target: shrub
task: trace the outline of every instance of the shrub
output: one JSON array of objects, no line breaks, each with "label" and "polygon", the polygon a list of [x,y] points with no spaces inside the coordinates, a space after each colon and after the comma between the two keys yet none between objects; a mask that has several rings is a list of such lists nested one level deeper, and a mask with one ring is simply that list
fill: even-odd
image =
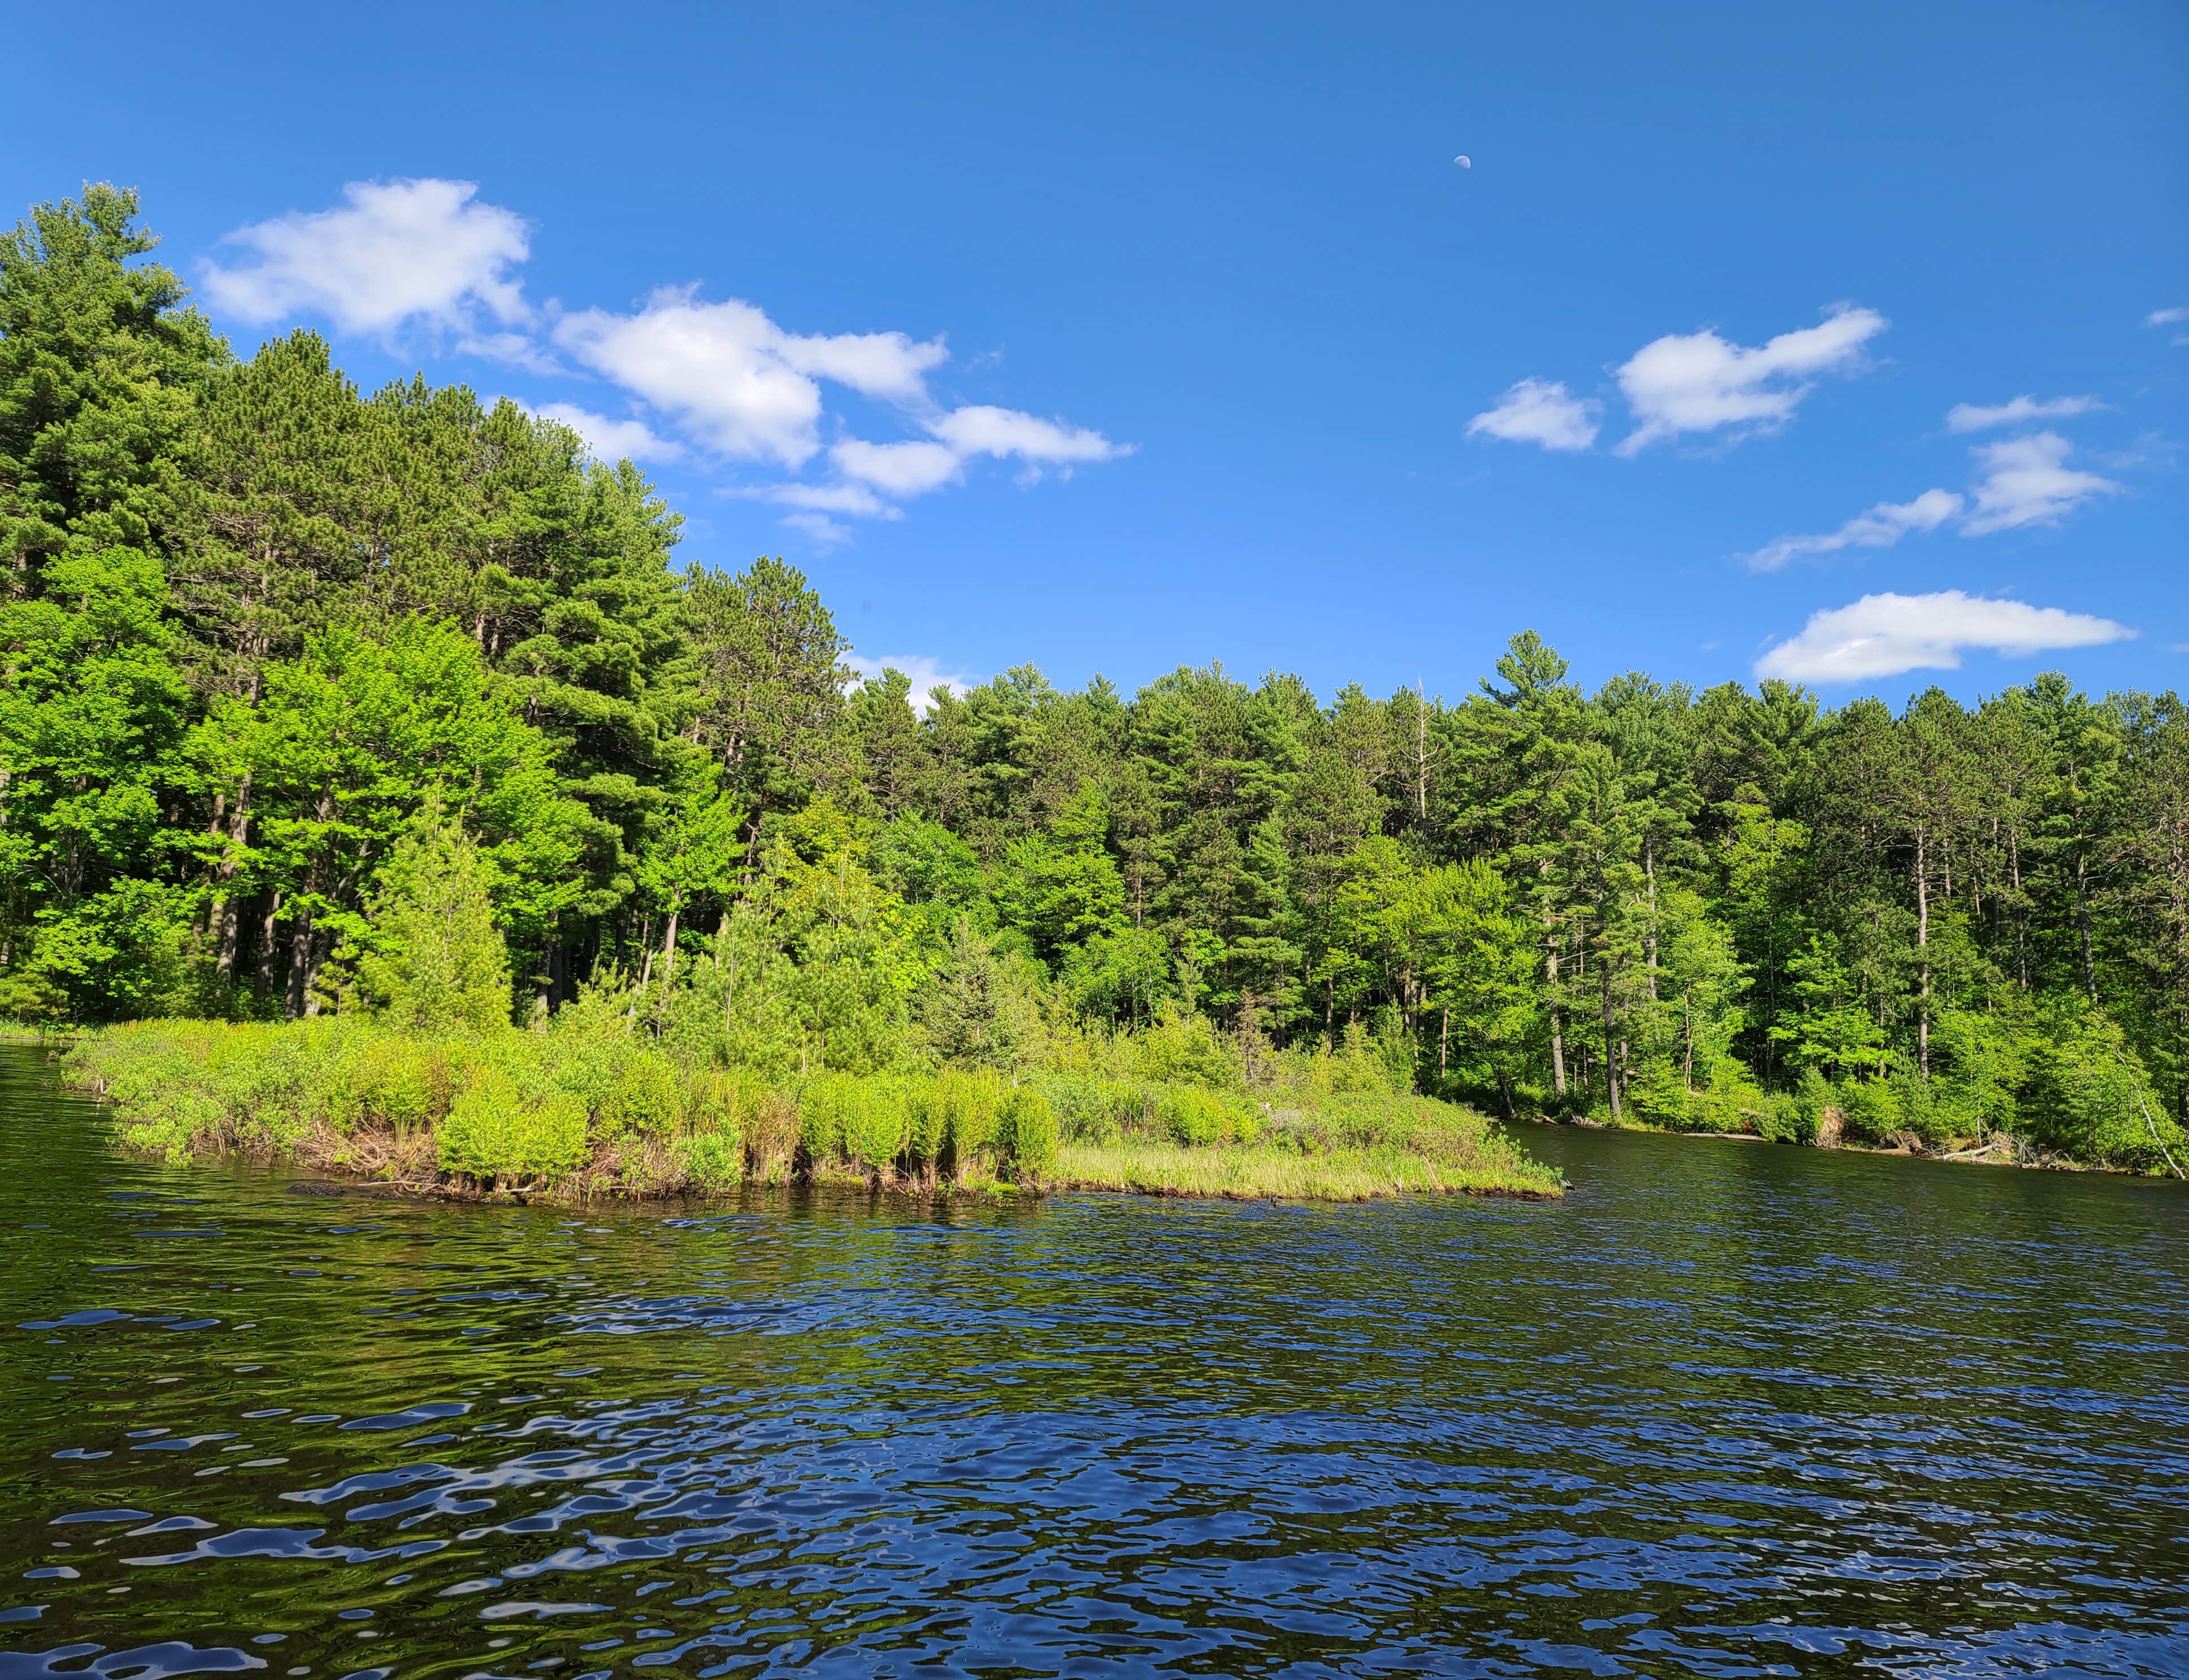
[{"label": "shrub", "polygon": [[438,1130],[438,1159],[443,1170],[489,1181],[505,1175],[559,1176],[576,1168],[585,1155],[587,1117],[582,1101],[566,1091],[551,1085],[527,1092],[508,1070],[489,1061],[475,1068]]},{"label": "shrub", "polygon": [[856,1083],[849,1075],[826,1072],[811,1076],[800,1087],[797,1097],[800,1146],[809,1159],[817,1162],[829,1160],[841,1153],[844,1133],[842,1119]]},{"label": "shrub", "polygon": [[945,1148],[954,1170],[961,1173],[997,1142],[1000,1109],[1008,1087],[993,1074],[948,1071],[938,1076],[937,1084],[947,1108]]},{"label": "shrub", "polygon": [[1106,1098],[1105,1084],[1090,1073],[1051,1075],[1038,1083],[1055,1109],[1060,1136],[1074,1142],[1104,1143],[1116,1142],[1123,1130]]},{"label": "shrub", "polygon": [[895,1080],[876,1077],[851,1082],[839,1113],[844,1154],[857,1164],[878,1173],[903,1153],[908,1140],[908,1113],[903,1090]]},{"label": "shrub", "polygon": [[2147,1074],[2116,1023],[2096,1009],[2071,1006],[2046,1023],[2049,1040],[2039,1057],[2028,1110],[2042,1141],[2084,1159],[2164,1170],[2161,1142],[2180,1159],[2186,1146],[2182,1130],[2152,1090]]},{"label": "shrub", "polygon": [[909,1152],[915,1160],[928,1165],[940,1161],[947,1140],[950,1109],[943,1082],[931,1076],[907,1080],[905,1090]]},{"label": "shrub", "polygon": [[1798,1111],[1796,1141],[1813,1144],[1821,1134],[1826,1108],[1837,1106],[1837,1097],[1830,1081],[1814,1064],[1804,1067],[1793,1095]]},{"label": "shrub", "polygon": [[1718,1058],[1710,1068],[1708,1083],[1694,1091],[1690,1108],[1691,1124],[1699,1130],[1726,1133],[1760,1131],[1767,1120],[1764,1093],[1745,1063],[1730,1056]]},{"label": "shrub", "polygon": [[1173,1086],[1165,1091],[1159,1101],[1157,1112],[1168,1132],[1178,1142],[1191,1147],[1217,1143],[1224,1133],[1225,1107],[1213,1093],[1190,1086]]},{"label": "shrub", "polygon": [[1186,1083],[1212,1088],[1237,1085],[1241,1076],[1236,1057],[1208,1017],[1180,1012],[1168,1007],[1157,1023],[1128,1038],[1126,1046],[1133,1074],[1141,1080]]},{"label": "shrub", "polygon": [[1886,1141],[1899,1130],[1901,1116],[1895,1085],[1882,1080],[1850,1081],[1841,1091],[1841,1105],[1845,1125],[1850,1131],[1872,1141]]},{"label": "shrub", "polygon": [[634,1132],[674,1136],[684,1116],[684,1094],[676,1068],[664,1056],[641,1046],[625,1057],[605,1097],[595,1110],[597,1129],[602,1140],[613,1140]]},{"label": "shrub", "polygon": [[1639,1118],[1649,1125],[1683,1130],[1691,1123],[1692,1097],[1678,1068],[1667,1059],[1653,1058],[1632,1069],[1624,1090],[1625,1101]]},{"label": "shrub", "polygon": [[1037,1177],[1053,1163],[1057,1147],[1057,1128],[1054,1109],[1046,1097],[1032,1085],[1022,1085],[1009,1092],[999,1107],[998,1130],[998,1151],[1021,1175]]},{"label": "shrub", "polygon": [[449,1051],[441,1045],[370,1033],[359,1038],[342,1068],[343,1110],[330,1116],[346,1130],[358,1124],[383,1127],[402,1137],[420,1128],[436,1125],[446,1113],[453,1098],[456,1069]]},{"label": "shrub", "polygon": [[744,1152],[743,1144],[734,1134],[701,1132],[681,1141],[677,1150],[686,1175],[703,1191],[717,1192],[734,1187],[744,1175]]},{"label": "shrub", "polygon": [[1806,1107],[1801,1097],[1794,1093],[1768,1093],[1763,1098],[1763,1104],[1756,1129],[1759,1135],[1772,1142],[1805,1144],[1813,1142],[1817,1133],[1815,1110]]},{"label": "shrub", "polygon": [[359,958],[359,978],[392,1027],[433,1034],[457,1029],[486,1031],[509,1024],[511,995],[507,950],[495,921],[489,888],[490,867],[457,821],[443,820],[437,806],[425,813],[418,827],[399,841],[384,870],[382,888],[370,908],[374,942]]},{"label": "shrub", "polygon": [[797,1105],[787,1093],[763,1088],[755,1097],[744,1125],[744,1150],[752,1173],[767,1182],[778,1181],[790,1172],[800,1140],[801,1117]]}]

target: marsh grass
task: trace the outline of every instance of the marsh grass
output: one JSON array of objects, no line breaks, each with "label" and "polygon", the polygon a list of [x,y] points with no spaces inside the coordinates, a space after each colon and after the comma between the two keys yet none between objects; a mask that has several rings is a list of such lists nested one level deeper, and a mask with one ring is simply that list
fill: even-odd
[{"label": "marsh grass", "polygon": [[1407,1193],[1471,1193],[1555,1198],[1563,1190],[1555,1175],[1512,1150],[1509,1159],[1490,1156],[1470,1164],[1440,1161],[1403,1148],[1348,1148],[1318,1155],[1255,1145],[1205,1147],[1151,1142],[1113,1144],[1066,1145],[1060,1151],[1048,1183],[1052,1189],[1104,1191],[1235,1199],[1292,1199],[1356,1202]]},{"label": "marsh grass", "polygon": [[173,1159],[226,1153],[283,1160],[438,1194],[565,1197],[721,1194],[744,1184],[844,1183],[923,1194],[998,1194],[1054,1187],[1349,1200],[1409,1191],[1558,1194],[1558,1181],[1471,1111],[1395,1092],[1215,1090],[1177,1080],[1106,1080],[1085,1074],[1010,1079],[986,1069],[857,1075],[829,1071],[778,1085],[749,1071],[693,1063],[648,1037],[569,1012],[568,1023],[546,1031],[419,1035],[359,1018],[320,1018],[283,1026],[160,1020],[83,1036],[65,1059],[70,1081],[109,1098],[126,1144]]}]

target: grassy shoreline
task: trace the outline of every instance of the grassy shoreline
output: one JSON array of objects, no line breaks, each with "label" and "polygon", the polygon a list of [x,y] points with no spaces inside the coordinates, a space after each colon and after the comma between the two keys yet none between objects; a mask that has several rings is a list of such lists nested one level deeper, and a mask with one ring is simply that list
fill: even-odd
[{"label": "grassy shoreline", "polygon": [[239,1157],[279,1162],[422,1197],[579,1202],[721,1195],[749,1185],[836,1184],[924,1197],[1006,1197],[1065,1191],[1349,1202],[1417,1192],[1558,1198],[1563,1181],[1474,1112],[1412,1095],[1223,1090],[1186,1083],[1103,1080],[1087,1071],[1003,1075],[952,1069],[860,1077],[828,1072],[786,1080],[680,1062],[641,1034],[517,1032],[433,1038],[389,1032],[366,1020],[323,1018],[280,1026],[161,1020],[83,1034],[64,1055],[64,1079],[111,1104],[123,1144],[172,1159]]},{"label": "grassy shoreline", "polygon": [[1525,1174],[1506,1165],[1468,1168],[1394,1148],[1344,1149],[1323,1157],[1250,1146],[1198,1150],[1164,1142],[1108,1145],[1066,1145],[1061,1148],[1046,1188],[1224,1199],[1286,1199],[1356,1203],[1406,1194],[1464,1194],[1549,1200],[1563,1196],[1563,1186],[1547,1169]]}]

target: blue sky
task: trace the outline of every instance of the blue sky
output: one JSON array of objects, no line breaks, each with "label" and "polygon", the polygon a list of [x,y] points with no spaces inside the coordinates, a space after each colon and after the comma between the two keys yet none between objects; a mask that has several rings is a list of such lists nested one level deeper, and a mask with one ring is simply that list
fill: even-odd
[{"label": "blue sky", "polygon": [[2189,432],[2189,14],[2175,3],[1716,6],[551,6],[36,9],[16,22],[17,93],[0,180],[16,206],[104,178],[142,189],[147,222],[240,350],[294,323],[320,326],[364,384],[416,370],[585,420],[604,447],[633,448],[690,521],[684,557],[725,567],[780,552],[813,576],[861,654],[976,678],[1030,660],[1065,685],[1101,673],[1129,689],[1182,662],[1462,695],[1518,628],[1540,629],[1590,685],[1628,667],[1701,685],[1779,671],[1840,699],[1939,684],[1967,698],[2056,666],[2089,686],[2181,687],[2189,668],[2183,443]]}]

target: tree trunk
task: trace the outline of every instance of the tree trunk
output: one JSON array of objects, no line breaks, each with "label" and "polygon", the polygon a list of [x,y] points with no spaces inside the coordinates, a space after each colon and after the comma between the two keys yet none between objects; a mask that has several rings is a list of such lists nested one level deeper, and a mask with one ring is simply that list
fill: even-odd
[{"label": "tree trunk", "polygon": [[272,994],[275,979],[276,937],[280,910],[285,899],[278,888],[271,892],[260,929],[257,954],[257,974],[260,991],[269,995]]},{"label": "tree trunk", "polygon": [[312,917],[308,911],[291,922],[291,948],[284,1016],[291,1021],[303,1014],[308,987],[314,927]]},{"label": "tree trunk", "polygon": [[223,982],[232,978],[239,951],[240,931],[240,904],[232,888],[237,868],[237,854],[246,843],[252,779],[250,771],[244,772],[239,779],[236,799],[227,818],[229,843],[215,871],[219,888],[215,922],[218,944],[217,972]]},{"label": "tree trunk", "polygon": [[2076,863],[2076,917],[2086,993],[2092,1004],[2097,1001],[2091,922],[2087,902],[2086,860],[2079,854]]},{"label": "tree trunk", "polygon": [[2008,832],[2010,877],[2014,895],[2014,908],[2017,970],[2021,989],[2027,993],[2029,988],[2027,939],[2027,915],[2021,888],[2018,862],[2018,837],[2011,828]]},{"label": "tree trunk", "polygon": [[681,904],[673,904],[667,918],[662,950],[664,967],[664,993],[656,1013],[657,1022],[665,1017],[672,992],[678,927],[681,915]]},{"label": "tree trunk", "polygon": [[1915,825],[1915,961],[1922,971],[1922,1002],[1915,1005],[1915,1068],[1924,1079],[1931,1079],[1931,877],[1925,867],[1928,839],[1921,821]]},{"label": "tree trunk", "polygon": [[1926,1082],[1930,1076],[1929,1045],[1930,1006],[1932,979],[1928,955],[1927,834],[1924,825],[1919,823],[1916,832],[1915,885],[1918,901],[1918,942],[1920,976],[1920,999],[1918,1012],[1919,1074]]},{"label": "tree trunk", "polygon": [[1425,690],[1417,680],[1417,816],[1425,825],[1427,818],[1427,804],[1428,758],[1426,741],[1426,709]]},{"label": "tree trunk", "polygon": [[321,1001],[318,988],[318,980],[326,956],[330,954],[332,937],[329,932],[314,927],[307,945],[307,961],[304,977],[303,1012],[306,1017],[315,1017],[321,1012]]},{"label": "tree trunk", "polygon": [[1599,962],[1600,1004],[1606,1060],[1605,1069],[1610,1116],[1615,1121],[1621,1118],[1621,1097],[1619,1086],[1619,1068],[1609,980],[1610,965],[1607,962]]},{"label": "tree trunk", "polygon": [[1649,910],[1649,921],[1646,946],[1648,995],[1653,1002],[1658,1000],[1657,974],[1659,965],[1659,945],[1656,898],[1654,883],[1653,848],[1650,842],[1645,838],[1643,850]]},{"label": "tree trunk", "polygon": [[1559,976],[1558,956],[1553,925],[1547,904],[1544,909],[1547,989],[1550,1000],[1551,1049],[1555,1095],[1564,1098],[1568,1091],[1562,1028],[1562,1013],[1557,1000]]}]

